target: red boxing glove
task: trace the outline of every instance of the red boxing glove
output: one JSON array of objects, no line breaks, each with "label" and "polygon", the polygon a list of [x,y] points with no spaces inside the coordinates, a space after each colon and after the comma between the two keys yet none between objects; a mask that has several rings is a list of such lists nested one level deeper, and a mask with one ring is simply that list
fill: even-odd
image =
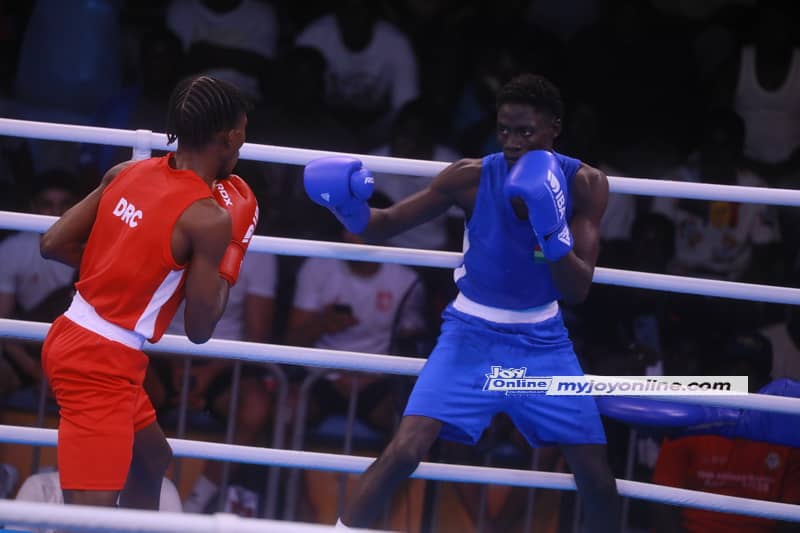
[{"label": "red boxing glove", "polygon": [[232,221],[232,239],[221,261],[218,274],[232,286],[236,283],[244,256],[258,222],[259,212],[257,201],[253,192],[244,180],[238,176],[232,174],[229,178],[216,181],[213,190],[214,199],[230,214]]}]

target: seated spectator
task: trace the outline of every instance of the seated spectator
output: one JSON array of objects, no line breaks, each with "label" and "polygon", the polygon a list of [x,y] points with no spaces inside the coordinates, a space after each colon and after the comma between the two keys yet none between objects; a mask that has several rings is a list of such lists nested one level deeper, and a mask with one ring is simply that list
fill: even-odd
[{"label": "seated spectator", "polygon": [[[293,304],[290,313],[286,337],[286,344],[336,350],[342,350],[380,354],[390,353],[398,337],[409,336],[425,329],[424,316],[425,292],[416,273],[410,268],[396,264],[309,258],[303,265],[298,274]],[[316,412],[315,420],[320,420],[329,415],[346,413],[353,379],[357,378],[359,391],[358,418],[376,429],[388,431],[394,427],[394,409],[390,376],[347,372],[331,372],[317,382],[312,392],[311,410]],[[344,241],[363,245],[364,239],[343,230]],[[390,203],[376,194],[370,204],[375,205]]]},{"label": "seated spectator", "polygon": [[[39,250],[40,234],[36,232],[19,232],[5,239],[0,245],[0,309],[0,318],[13,318],[45,322],[50,322],[67,308],[71,299],[75,270],[55,261],[43,259]],[[41,379],[41,365],[39,361],[39,346],[34,347],[14,341],[7,340],[0,343],[0,397],[19,389],[39,383]],[[37,215],[60,216],[77,201],[78,195],[74,189],[76,177],[69,172],[53,170],[34,178],[34,193],[30,210]]]},{"label": "seated spectator", "polygon": [[[676,229],[675,239],[676,255],[670,270],[674,274],[768,283],[775,280],[774,268],[778,258],[780,237],[776,213],[770,207],[756,204],[664,198],[656,198],[652,209],[667,216],[674,222]],[[702,145],[685,166],[679,169],[677,178],[684,181],[750,186],[765,186],[761,179],[741,167],[745,125],[734,111],[727,109],[717,109],[710,113],[703,128]]]},{"label": "seated spectator", "polygon": [[[227,306],[211,338],[262,342],[271,340],[277,272],[276,256],[262,253],[250,252],[245,255],[238,281],[230,290]],[[234,443],[245,445],[255,445],[263,442],[268,431],[268,422],[272,417],[273,400],[268,379],[269,371],[265,366],[245,363],[242,367],[235,423]],[[228,359],[193,361],[190,370],[189,408],[197,410],[206,410],[221,420],[227,420],[231,399],[231,383],[234,361]],[[207,461],[203,472],[195,483],[192,494],[184,503],[185,512],[202,512],[213,509],[222,479],[222,463],[218,461]],[[167,389],[166,396],[176,403],[183,379],[184,361],[178,357],[171,357],[171,372],[162,367],[160,371],[162,383]],[[183,313],[180,307],[166,333],[183,335]],[[257,515],[257,509],[239,510],[250,516]],[[148,393],[156,397],[151,388]]]},{"label": "seated spectator", "polygon": [[[800,504],[800,449],[739,438],[731,438],[715,435],[700,435],[665,440],[660,450],[652,482],[664,485],[740,497]],[[721,532],[772,532],[792,530],[789,524],[782,524],[775,520],[696,509],[661,505],[654,505],[653,524],[654,530],[659,533],[683,531],[708,533]],[[743,333],[730,338],[716,358],[715,368],[707,368],[708,374],[729,375],[747,375],[750,392],[759,391],[769,380],[772,350],[768,340],[758,333]]]},{"label": "seated spectator", "polygon": [[166,18],[167,25],[180,39],[187,57],[188,68],[191,73],[204,73],[227,81],[235,85],[252,100],[259,100],[264,90],[262,79],[266,77],[270,59],[275,58],[279,33],[277,18],[271,4],[255,0],[172,0],[168,8]]},{"label": "seated spectator", "polygon": [[327,72],[325,85],[327,102],[348,125],[359,135],[365,149],[374,146],[375,139],[382,140],[383,133],[389,128],[393,116],[404,104],[418,96],[419,90],[417,59],[408,37],[393,25],[379,17],[377,3],[366,0],[337,0],[334,12],[312,21],[295,40],[296,45],[314,47],[324,55],[327,63]]}]

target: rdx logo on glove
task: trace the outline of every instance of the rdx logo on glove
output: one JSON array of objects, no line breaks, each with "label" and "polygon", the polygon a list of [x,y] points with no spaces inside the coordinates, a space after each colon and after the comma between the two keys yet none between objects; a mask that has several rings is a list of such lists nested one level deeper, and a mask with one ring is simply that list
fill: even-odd
[{"label": "rdx logo on glove", "polygon": [[553,194],[555,202],[561,217],[564,217],[566,213],[566,200],[560,183],[557,177],[549,170],[547,172],[547,182]]},{"label": "rdx logo on glove", "polygon": [[257,225],[259,217],[259,209],[257,206],[253,217],[252,222],[248,228],[242,240],[242,243],[247,244],[251,239],[254,233],[255,228]]},{"label": "rdx logo on glove", "polygon": [[231,200],[229,195],[224,186],[220,183],[216,183],[215,186],[224,202],[225,206],[232,206],[233,204],[232,200]]}]

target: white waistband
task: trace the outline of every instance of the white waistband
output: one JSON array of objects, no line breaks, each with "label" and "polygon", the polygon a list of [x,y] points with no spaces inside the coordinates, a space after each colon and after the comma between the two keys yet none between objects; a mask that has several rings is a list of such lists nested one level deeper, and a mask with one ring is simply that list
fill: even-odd
[{"label": "white waistband", "polygon": [[540,323],[557,315],[559,311],[559,306],[557,301],[553,301],[538,307],[516,310],[497,308],[483,305],[471,300],[461,293],[459,293],[453,302],[453,307],[458,311],[496,323],[512,324],[525,323]]},{"label": "white waistband", "polygon": [[117,342],[134,349],[141,350],[145,340],[143,336],[131,330],[125,329],[102,318],[90,304],[84,300],[78,292],[76,292],[69,308],[63,315],[80,326],[105,338]]}]

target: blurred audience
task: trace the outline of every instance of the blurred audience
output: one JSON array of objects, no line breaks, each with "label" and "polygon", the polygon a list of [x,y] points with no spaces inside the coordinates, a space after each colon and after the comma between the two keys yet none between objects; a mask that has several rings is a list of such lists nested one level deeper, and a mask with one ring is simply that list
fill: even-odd
[{"label": "blurred audience", "polygon": [[[758,204],[662,198],[656,198],[652,209],[669,217],[676,226],[676,257],[669,270],[674,274],[766,283],[774,282],[782,273],[774,270],[780,256],[780,235],[776,211],[771,207]],[[701,145],[684,166],[678,169],[676,177],[683,181],[749,186],[765,186],[762,179],[742,167],[742,152],[745,130],[743,120],[733,111],[722,107],[709,112],[703,124]]]},{"label": "blurred audience", "polygon": [[327,67],[325,85],[327,102],[343,122],[348,125],[359,138],[362,150],[366,150],[383,141],[394,114],[407,102],[416,98],[419,93],[418,66],[416,57],[407,36],[381,17],[378,4],[369,0],[336,0],[334,11],[311,22],[295,39],[296,45],[315,47],[325,56]]},{"label": "blurred audience", "polygon": [[[39,249],[41,235],[37,232],[19,232],[0,242],[0,306],[0,318],[12,318],[42,322],[51,322],[69,306],[73,290],[72,285],[76,275],[75,270],[60,263],[42,258]],[[39,356],[40,344],[31,345],[11,340],[1,342],[0,367],[0,396],[5,396],[17,390],[40,383],[42,375]],[[34,192],[30,207],[31,212],[42,215],[60,216],[78,200],[78,194],[75,190],[76,177],[67,171],[53,170],[33,178]]]},{"label": "blurred audience", "polygon": [[[192,360],[189,370],[189,383],[188,400],[190,409],[209,412],[219,420],[228,421],[231,402],[236,400],[234,443],[245,445],[263,445],[270,431],[269,422],[273,417],[273,398],[270,368],[264,365],[212,359],[200,361]],[[245,255],[238,282],[231,288],[226,309],[216,328],[212,338],[258,342],[271,341],[277,273],[277,262],[274,255],[250,252]],[[203,472],[195,482],[192,493],[184,503],[184,511],[189,512],[215,511],[224,469],[220,461],[206,461]],[[161,384],[166,390],[160,393],[156,388],[159,382],[150,379],[148,391],[153,401],[160,396],[170,403],[176,404],[184,378],[185,363],[181,357],[170,357],[168,370],[160,363]],[[183,303],[166,333],[183,335]],[[233,371],[241,371],[238,398],[232,398],[231,388]],[[237,512],[255,516],[259,510],[237,508]],[[224,511],[231,512],[230,494],[226,494]],[[236,463],[231,473],[234,478],[242,465]],[[248,501],[258,502],[257,498]]]},{"label": "blurred audience", "polygon": [[745,124],[744,154],[749,165],[772,184],[776,185],[800,178],[800,48],[796,39],[797,11],[793,2],[785,0],[759,0],[751,13],[753,27],[751,36],[734,55],[727,80],[732,92],[732,102]]},{"label": "blurred audience", "polygon": [[[77,124],[89,124],[97,105],[106,102],[116,94],[123,82],[122,28],[119,15],[124,0],[36,0],[27,24],[20,52],[14,87],[17,118],[31,120]],[[71,171],[78,171],[79,160],[77,143],[30,140],[35,173],[40,173],[53,168],[65,168]]]},{"label": "blurred audience", "polygon": [[253,100],[258,100],[269,87],[269,63],[277,54],[279,31],[278,19],[271,4],[256,0],[171,0],[166,16],[167,26],[180,38],[186,57],[188,74],[205,73],[226,80],[235,85]]},{"label": "blurred audience", "polygon": [[[298,275],[293,304],[290,312],[286,338],[287,344],[325,349],[352,351],[379,354],[391,353],[398,342],[426,331],[425,291],[416,273],[408,267],[390,263],[309,258],[303,264]],[[340,371],[327,374],[315,384],[311,394],[311,417],[317,422],[332,414],[342,414],[346,412],[353,382],[357,379],[358,399],[358,418],[376,429],[387,431],[392,429],[397,416],[391,376]],[[343,230],[344,242],[361,244],[365,242],[362,238]],[[370,202],[375,206],[391,204],[377,193]]]}]

